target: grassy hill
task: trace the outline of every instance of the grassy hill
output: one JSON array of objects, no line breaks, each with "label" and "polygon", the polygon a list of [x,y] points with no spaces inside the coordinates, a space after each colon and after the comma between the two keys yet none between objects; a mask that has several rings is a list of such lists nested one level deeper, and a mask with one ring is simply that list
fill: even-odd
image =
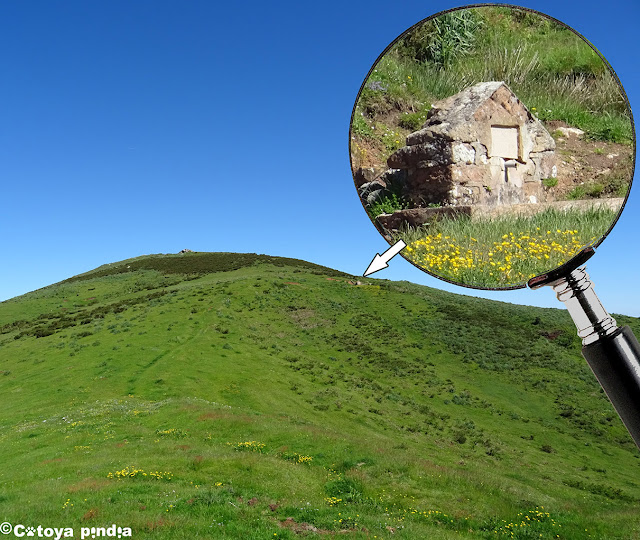
[{"label": "grassy hill", "polygon": [[[526,307],[456,295],[404,282],[356,278],[302,261],[255,255],[191,253],[142,257],[109,265],[0,304],[0,450],[0,521],[57,527],[129,526],[135,538],[235,538],[250,539],[316,537],[436,539],[453,538],[640,538],[637,507],[640,497],[640,455],[583,361],[572,321],[563,310]],[[618,316],[618,320],[640,331],[639,320]]]}]

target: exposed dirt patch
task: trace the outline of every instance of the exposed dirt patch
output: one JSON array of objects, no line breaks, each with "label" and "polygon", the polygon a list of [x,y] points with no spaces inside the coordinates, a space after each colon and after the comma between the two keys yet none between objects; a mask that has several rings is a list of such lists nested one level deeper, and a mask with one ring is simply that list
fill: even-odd
[{"label": "exposed dirt patch", "polygon": [[423,459],[418,462],[419,466],[426,470],[433,470],[448,471],[449,469],[450,468],[440,465],[439,465],[429,460]]},{"label": "exposed dirt patch", "polygon": [[249,416],[245,415],[236,415],[232,413],[216,412],[210,412],[208,413],[203,413],[198,417],[198,421],[217,420],[231,420],[234,422],[248,423],[252,423],[253,419]]},{"label": "exposed dirt patch", "polygon": [[57,463],[63,461],[63,458],[56,458],[52,459],[44,460],[40,463],[42,464],[44,464]]},{"label": "exposed dirt patch", "polygon": [[[558,184],[554,187],[548,188],[549,194],[557,200],[563,200],[578,186],[594,190],[594,195],[605,197],[626,196],[622,190],[617,191],[622,183],[627,183],[631,180],[633,164],[633,151],[631,146],[611,142],[587,140],[582,136],[574,134],[563,134],[557,129],[571,127],[560,121],[551,121],[545,125],[556,141],[556,153],[558,169]],[[599,186],[602,186],[602,191],[598,194]]]},{"label": "exposed dirt patch", "polygon": [[207,413],[204,413],[199,416],[197,420],[202,421],[212,419],[212,420],[219,419],[224,417],[226,416],[222,414],[217,412],[211,412]]},{"label": "exposed dirt patch", "polygon": [[327,322],[321,319],[317,318],[315,311],[311,309],[298,309],[293,311],[288,314],[292,319],[296,325],[306,329],[315,328],[322,325]]},{"label": "exposed dirt patch", "polygon": [[282,528],[286,528],[291,530],[297,533],[312,532],[322,534],[327,534],[331,532],[327,530],[319,529],[311,524],[304,522],[300,523],[296,522],[293,518],[286,518],[286,520],[279,523]]},{"label": "exposed dirt patch", "polygon": [[387,151],[385,147],[381,142],[372,140],[368,138],[355,137],[351,141],[351,150],[352,165],[353,169],[381,166],[386,165]]},{"label": "exposed dirt patch", "polygon": [[73,493],[81,491],[98,491],[107,486],[110,482],[107,480],[91,478],[85,478],[77,483],[70,485],[67,489],[68,493]]},{"label": "exposed dirt patch", "polygon": [[192,404],[188,404],[183,406],[179,409],[182,411],[191,411],[200,410],[201,408],[201,406]]},{"label": "exposed dirt patch", "polygon": [[553,341],[563,334],[563,330],[553,330],[555,331],[545,332],[541,332],[541,335],[546,338],[550,341]]},{"label": "exposed dirt patch", "polygon": [[[379,140],[373,140],[369,138],[353,135],[351,141],[351,145],[352,165],[354,170],[360,167],[373,167],[382,166],[386,167],[386,160],[392,152]],[[400,126],[400,121],[401,117],[404,112],[417,112],[411,108],[405,111],[401,111],[397,109],[392,109],[385,112],[377,111],[375,118],[375,127],[372,126],[373,131],[379,131],[384,132],[385,129],[390,129],[394,132],[399,135],[399,140],[404,144],[406,137],[413,131]]]},{"label": "exposed dirt patch", "polygon": [[100,511],[96,508],[92,508],[86,512],[82,517],[82,521],[89,521],[94,519],[98,517]]},{"label": "exposed dirt patch", "polygon": [[151,531],[162,528],[168,524],[165,520],[161,519],[157,519],[159,520],[151,521],[147,521],[142,529],[146,531]]},{"label": "exposed dirt patch", "polygon": [[293,518],[286,518],[286,520],[279,522],[280,527],[288,529],[298,534],[306,536],[309,532],[322,535],[346,534],[350,534],[359,530],[363,532],[369,532],[365,529],[344,529],[337,531],[333,531],[325,529],[320,529],[309,523],[304,522],[300,523],[296,522]]}]

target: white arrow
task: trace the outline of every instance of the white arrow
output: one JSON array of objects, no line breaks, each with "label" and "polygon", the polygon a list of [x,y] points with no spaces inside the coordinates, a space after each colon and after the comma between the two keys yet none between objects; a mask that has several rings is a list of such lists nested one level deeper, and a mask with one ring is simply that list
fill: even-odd
[{"label": "white arrow", "polygon": [[363,275],[365,277],[373,273],[388,267],[387,263],[403,249],[407,246],[403,240],[399,240],[381,255],[377,253]]}]

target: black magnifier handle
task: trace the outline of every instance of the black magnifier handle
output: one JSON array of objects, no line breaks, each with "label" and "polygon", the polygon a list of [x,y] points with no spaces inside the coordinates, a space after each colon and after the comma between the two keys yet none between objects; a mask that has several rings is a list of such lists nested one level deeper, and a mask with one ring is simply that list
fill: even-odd
[{"label": "black magnifier handle", "polygon": [[583,347],[582,353],[638,447],[640,447],[640,345],[629,327],[624,325],[613,333]]},{"label": "black magnifier handle", "polygon": [[636,444],[640,449],[640,344],[628,326],[619,328],[614,320],[606,311],[593,290],[593,285],[584,267],[571,271],[563,277],[547,284],[552,286],[558,297],[566,306],[576,326],[583,343],[582,353]]}]

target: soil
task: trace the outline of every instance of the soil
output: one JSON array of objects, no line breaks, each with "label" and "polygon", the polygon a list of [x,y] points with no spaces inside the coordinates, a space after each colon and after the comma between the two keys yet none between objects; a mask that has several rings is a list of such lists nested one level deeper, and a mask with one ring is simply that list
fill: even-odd
[{"label": "soil", "polygon": [[581,185],[588,186],[598,183],[605,186],[603,197],[621,195],[615,193],[607,192],[606,188],[615,178],[623,178],[627,182],[631,181],[633,170],[633,150],[631,146],[603,141],[593,141],[574,134],[564,135],[558,132],[558,128],[569,127],[566,123],[559,121],[550,121],[545,125],[556,141],[556,151],[558,171],[558,184],[554,187],[548,189],[548,193],[556,200],[564,200],[573,189]]},{"label": "soil", "polygon": [[[280,527],[291,530],[296,533],[303,536],[307,536],[308,533],[312,533],[316,535],[329,535],[333,536],[337,533],[331,530],[318,528],[311,524],[306,522],[299,523],[289,516],[286,520],[278,522]],[[358,529],[341,529],[336,532],[341,535],[354,533]],[[367,532],[364,528],[360,531]]]},{"label": "soil", "polygon": [[[391,152],[389,152],[383,143],[378,140],[373,140],[356,136],[352,136],[350,148],[351,156],[351,162],[353,169],[362,168],[386,166],[386,161]],[[399,119],[402,113],[397,110],[392,110],[376,116],[376,124],[391,127],[398,133],[403,133],[403,140],[412,131],[398,126]]]}]

